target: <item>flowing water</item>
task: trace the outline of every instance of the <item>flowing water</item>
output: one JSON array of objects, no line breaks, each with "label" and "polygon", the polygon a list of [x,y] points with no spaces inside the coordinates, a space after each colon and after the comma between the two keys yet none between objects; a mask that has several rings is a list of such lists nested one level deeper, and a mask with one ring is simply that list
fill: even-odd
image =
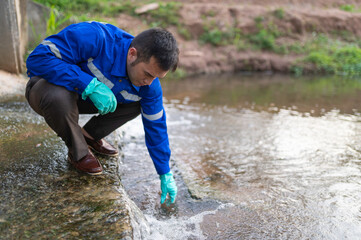
[{"label": "flowing water", "polygon": [[171,163],[179,189],[176,205],[159,205],[159,181],[144,145],[144,135],[139,118],[119,130],[124,155],[121,160],[122,181],[129,195],[143,212],[151,228],[145,239],[361,239],[361,84],[358,80],[326,77],[293,78],[279,75],[242,75],[228,76],[204,76],[181,80],[163,80],[169,134],[172,152]]},{"label": "flowing water", "polygon": [[[100,159],[105,169],[105,174],[96,178],[79,174],[66,163],[66,150],[64,145],[46,125],[42,118],[33,113],[21,97],[0,102],[0,239],[157,239],[361,239],[361,83],[356,79],[322,77],[296,78],[278,75],[241,75],[203,76],[180,80],[163,80],[168,127],[172,153],[171,164],[179,191],[175,204],[160,204],[160,182],[144,144],[144,134],[140,117],[118,129],[110,138],[122,148],[120,158]],[[86,122],[87,116],[80,121]]]}]

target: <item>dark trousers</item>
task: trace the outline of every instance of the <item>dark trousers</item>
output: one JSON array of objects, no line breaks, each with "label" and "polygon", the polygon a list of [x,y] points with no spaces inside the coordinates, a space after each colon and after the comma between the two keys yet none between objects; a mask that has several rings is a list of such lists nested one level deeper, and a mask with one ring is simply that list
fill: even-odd
[{"label": "dark trousers", "polygon": [[[75,92],[70,91],[63,87],[52,84],[42,78],[36,77],[32,77],[27,84],[25,95],[30,105],[34,111],[43,116],[46,122],[57,134],[65,143],[68,148],[70,156],[75,160],[79,160],[88,153],[88,147],[78,123],[79,118],[79,114],[95,114],[99,112],[94,105],[90,102],[82,100],[80,96]],[[96,141],[106,136],[127,122],[133,119],[140,114],[140,102],[135,102],[128,104],[118,104],[115,112],[102,115],[93,116],[83,127]]]}]

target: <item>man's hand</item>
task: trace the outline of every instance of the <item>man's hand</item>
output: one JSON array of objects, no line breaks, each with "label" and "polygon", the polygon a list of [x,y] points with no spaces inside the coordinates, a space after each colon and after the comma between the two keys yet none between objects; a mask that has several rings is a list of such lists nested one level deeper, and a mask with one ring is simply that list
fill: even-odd
[{"label": "man's hand", "polygon": [[114,112],[117,106],[117,103],[116,98],[112,91],[104,84],[101,82],[96,79],[98,78],[93,78],[93,79],[86,88],[82,94],[82,99],[85,100],[88,96],[94,104],[97,109],[98,109],[99,113],[103,115],[108,113],[110,112]]},{"label": "man's hand", "polygon": [[177,188],[172,172],[168,172],[167,174],[161,175],[160,174],[161,186],[161,192],[162,190],[161,197],[161,204],[163,204],[165,200],[168,192],[171,200],[171,203],[174,203],[177,193]]}]

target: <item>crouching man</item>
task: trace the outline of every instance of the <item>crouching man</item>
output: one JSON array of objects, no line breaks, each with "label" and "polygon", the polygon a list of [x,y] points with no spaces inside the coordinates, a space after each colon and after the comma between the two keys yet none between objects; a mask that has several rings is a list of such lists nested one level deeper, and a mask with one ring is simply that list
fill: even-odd
[{"label": "crouching man", "polygon": [[[159,79],[165,77],[169,70],[173,71],[177,68],[179,52],[176,41],[172,34],[165,29],[153,28],[145,31],[134,37],[126,32],[112,25],[96,22],[85,22],[71,25],[57,34],[47,37],[29,56],[26,62],[30,79],[26,88],[26,97],[31,107],[44,118],[47,123],[65,143],[68,149],[68,160],[74,168],[82,172],[93,175],[101,174],[103,169],[97,158],[93,155],[92,151],[108,156],[116,156],[119,151],[104,140],[106,136],[127,122],[141,114],[145,135],[145,140],[148,150],[161,181],[161,204],[165,201],[168,193],[173,203],[177,194],[177,188],[169,165],[170,153],[166,122],[166,115],[163,107],[162,96],[162,91]],[[96,114],[82,127],[78,125],[79,114]]]}]

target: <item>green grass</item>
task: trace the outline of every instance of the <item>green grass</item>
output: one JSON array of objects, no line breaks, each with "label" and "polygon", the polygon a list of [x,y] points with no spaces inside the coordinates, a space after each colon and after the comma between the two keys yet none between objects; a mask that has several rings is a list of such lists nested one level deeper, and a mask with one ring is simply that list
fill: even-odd
[{"label": "green grass", "polygon": [[177,30],[180,35],[186,40],[191,40],[192,38],[192,36],[190,32],[187,28],[180,24],[180,25],[177,26]]},{"label": "green grass", "polygon": [[[145,14],[145,16],[149,16],[149,19],[146,19],[151,21],[151,26],[154,27],[164,27],[164,28],[170,25],[179,26],[180,24],[178,11],[181,6],[181,3],[177,2],[169,2],[165,3],[161,2],[159,4],[159,8],[154,11],[149,11],[149,12]],[[140,17],[142,18],[142,14]]]},{"label": "green grass", "polygon": [[[159,8],[153,11],[150,11],[139,15],[134,12],[136,8],[151,2],[150,0],[138,1],[127,0],[123,1],[113,0],[34,0],[37,2],[46,5],[52,9],[48,24],[48,30],[49,34],[57,33],[63,27],[71,23],[91,20],[104,21],[109,22],[108,19],[116,16],[121,13],[125,13],[139,18],[145,22],[151,27],[161,27],[165,28],[171,25],[176,26],[180,34],[186,39],[191,39],[191,35],[181,22],[179,19],[179,10],[182,5],[180,2],[159,2]],[[105,16],[108,20],[103,20]]]},{"label": "green grass", "polygon": [[242,33],[240,29],[233,27],[229,27],[224,30],[221,30],[214,21],[205,22],[203,26],[204,32],[199,39],[202,44],[208,43],[214,46],[235,45],[239,51],[249,47],[256,50],[264,50],[277,51],[279,50],[275,43],[276,38],[281,35],[277,28],[277,26],[270,22],[264,28],[263,23],[263,17],[259,17],[255,19],[258,31],[254,33],[246,35]]},{"label": "green grass", "polygon": [[176,71],[174,72],[169,71],[167,74],[165,79],[175,79],[173,80],[181,79],[185,78],[187,76],[187,72],[183,69],[179,67],[178,67]]},{"label": "green grass", "polygon": [[356,6],[347,4],[345,5],[341,5],[340,8],[341,10],[349,12],[355,12],[355,7]]},{"label": "green grass", "polygon": [[134,4],[129,0],[124,1],[108,0],[34,0],[37,2],[50,7],[53,7],[64,13],[76,13],[80,14],[87,13],[97,14],[101,14],[105,16],[114,16],[114,14],[122,12],[129,12],[131,13],[134,9]]},{"label": "green grass", "polygon": [[361,75],[361,49],[355,45],[349,44],[349,45],[338,47],[332,46],[326,49],[319,49],[318,51],[314,51],[308,54],[308,56],[303,61],[312,63],[316,65],[320,72],[323,72],[340,75],[347,75],[352,76],[357,75]]},{"label": "green grass", "polygon": [[114,0],[100,0],[102,1],[94,0],[33,0],[39,3],[49,7],[51,10],[47,22],[47,35],[51,35],[56,33],[65,27],[73,23],[92,20],[104,21],[104,17],[113,16],[117,13],[124,11],[130,12],[134,9],[130,7],[130,1],[124,1],[120,3]]},{"label": "green grass", "polygon": [[261,29],[258,33],[249,36],[249,38],[250,42],[254,44],[256,48],[258,48],[264,50],[274,50],[275,48],[275,36],[265,29]]},{"label": "green grass", "polygon": [[356,44],[333,39],[324,34],[320,34],[312,40],[305,43],[302,47],[302,54],[307,55],[293,66],[293,70],[297,75],[302,74],[302,71],[305,64],[312,64],[316,66],[316,73],[323,73],[340,75],[353,76],[361,76],[361,48]]},{"label": "green grass", "polygon": [[130,15],[136,16],[148,22],[150,26],[155,26],[166,27],[170,25],[179,26],[179,18],[178,11],[182,4],[178,2],[159,2],[159,8],[140,15],[135,14],[135,9],[145,4],[152,2],[148,0],[140,1],[124,0],[126,1],[110,0],[34,0],[37,2],[56,9],[60,12],[70,14],[74,16],[88,16],[90,17],[100,15],[104,17],[113,17],[121,13],[126,13]]},{"label": "green grass", "polygon": [[69,14],[65,16],[63,16],[53,7],[51,7],[49,18],[47,22],[47,35],[51,35],[57,33],[60,28],[69,21],[70,17],[71,17]]},{"label": "green grass", "polygon": [[273,13],[276,18],[280,19],[284,19],[285,15],[285,10],[284,12],[283,8],[280,8],[276,9]]},{"label": "green grass", "polygon": [[199,39],[202,44],[210,43],[211,45],[216,46],[220,46],[229,44],[231,36],[230,35],[230,31],[222,31],[214,22],[210,22],[210,23],[203,26],[204,32],[200,37]]},{"label": "green grass", "polygon": [[217,13],[215,11],[211,10],[210,10],[206,12],[201,15],[201,18],[204,19],[208,18],[209,17],[213,17],[217,15]]}]

